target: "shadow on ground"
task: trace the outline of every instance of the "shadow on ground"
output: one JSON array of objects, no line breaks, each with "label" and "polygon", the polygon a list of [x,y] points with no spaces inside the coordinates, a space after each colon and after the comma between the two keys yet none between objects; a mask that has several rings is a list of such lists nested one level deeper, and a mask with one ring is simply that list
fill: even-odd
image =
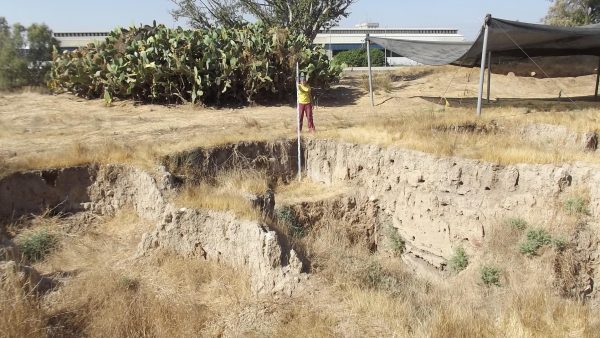
[{"label": "shadow on ground", "polygon": [[[530,108],[554,110],[577,110],[587,108],[598,108],[600,105],[600,99],[590,96],[579,96],[575,97],[549,98],[494,98],[488,103],[484,97],[483,104],[484,107]],[[414,96],[411,98],[419,98],[438,105],[446,105],[446,101],[452,107],[477,107],[477,97],[455,98],[446,98],[427,96]]]},{"label": "shadow on ground", "polygon": [[340,86],[342,85],[323,90],[315,90],[314,94],[315,102],[316,106],[329,107],[337,107],[347,105],[353,105],[357,103],[358,99],[365,94],[359,88],[347,86]]}]

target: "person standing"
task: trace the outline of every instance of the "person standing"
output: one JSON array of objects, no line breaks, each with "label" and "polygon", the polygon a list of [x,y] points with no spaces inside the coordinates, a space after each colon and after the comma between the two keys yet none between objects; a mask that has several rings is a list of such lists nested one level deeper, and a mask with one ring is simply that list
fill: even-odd
[{"label": "person standing", "polygon": [[309,131],[314,132],[315,128],[313,120],[313,110],[311,94],[311,88],[309,84],[308,84],[304,75],[301,75],[299,81],[298,89],[299,113],[299,128],[301,132],[303,125],[303,118],[306,114]]}]

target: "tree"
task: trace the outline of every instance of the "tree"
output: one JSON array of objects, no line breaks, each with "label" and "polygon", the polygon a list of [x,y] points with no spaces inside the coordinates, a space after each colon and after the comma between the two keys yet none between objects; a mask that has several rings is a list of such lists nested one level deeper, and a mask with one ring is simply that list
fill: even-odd
[{"label": "tree", "polygon": [[267,24],[273,26],[280,26],[285,27],[294,32],[301,33],[311,41],[313,41],[320,29],[328,29],[338,24],[341,19],[346,17],[350,14],[349,7],[357,0],[264,0],[260,1],[254,0],[240,0],[248,12]]},{"label": "tree", "polygon": [[341,19],[349,15],[349,7],[357,0],[171,0],[177,5],[177,9],[171,12],[175,19],[187,18],[193,27],[206,27],[216,25],[234,26],[244,22],[243,14],[248,14],[270,26],[278,26],[287,28],[294,33],[301,33],[312,41],[320,30],[330,28],[338,24]]},{"label": "tree", "polygon": [[52,60],[52,52],[54,47],[58,47],[58,41],[52,37],[52,31],[45,25],[41,24],[33,24],[27,28],[17,23],[10,27],[5,18],[0,17],[0,89],[9,89],[27,85],[39,85],[43,84],[49,69],[49,65],[48,61]]},{"label": "tree", "polygon": [[186,18],[190,26],[194,28],[201,28],[205,29],[221,25],[228,27],[236,26],[243,22],[242,12],[240,10],[241,5],[239,0],[170,0],[178,7],[170,12],[174,19]]},{"label": "tree", "polygon": [[577,26],[591,24],[600,22],[600,0],[548,0],[554,3],[550,7],[544,21],[547,24],[559,26]]},{"label": "tree", "polygon": [[52,32],[46,24],[35,24],[35,23],[27,28],[27,38],[28,46],[27,59],[29,63],[30,69],[29,75],[31,84],[38,85],[44,83],[45,77],[48,72],[50,65],[48,61],[52,60],[52,53],[55,47],[58,48],[59,44],[57,40],[53,37]]}]

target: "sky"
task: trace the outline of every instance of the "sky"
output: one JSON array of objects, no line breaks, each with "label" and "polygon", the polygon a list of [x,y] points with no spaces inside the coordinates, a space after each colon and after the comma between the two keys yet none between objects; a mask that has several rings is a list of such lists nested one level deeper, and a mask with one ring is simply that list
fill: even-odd
[{"label": "sky", "polygon": [[[538,23],[544,16],[550,4],[549,0],[358,0],[351,8],[351,15],[340,23],[340,27],[350,27],[365,21],[380,23],[382,27],[431,28],[456,28],[468,39],[474,39],[482,25],[485,14],[491,13],[494,17],[525,22]],[[100,1],[68,0],[0,0],[0,16],[4,16],[10,24],[17,22],[26,25],[36,22],[46,23],[55,32],[70,32],[75,31],[88,32],[92,31],[96,32],[109,31],[118,26],[128,26],[142,23],[151,24],[153,20],[174,27],[179,25],[186,26],[186,21],[175,22],[168,12],[173,8],[172,0],[104,0]]]}]

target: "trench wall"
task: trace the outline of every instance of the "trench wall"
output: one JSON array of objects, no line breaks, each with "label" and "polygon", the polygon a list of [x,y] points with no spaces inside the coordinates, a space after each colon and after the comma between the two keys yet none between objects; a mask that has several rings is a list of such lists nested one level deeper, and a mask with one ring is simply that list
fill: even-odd
[{"label": "trench wall", "polygon": [[15,173],[0,179],[0,219],[9,220],[18,218],[25,215],[36,214],[49,210],[54,213],[83,211],[83,204],[90,201],[88,189],[95,180],[97,168],[93,165],[67,168],[42,170]]},{"label": "trench wall", "polygon": [[346,181],[358,187],[357,191],[370,196],[370,200],[377,202],[380,213],[388,216],[389,221],[407,241],[409,252],[442,269],[456,244],[461,244],[471,248],[480,246],[489,228],[502,219],[510,217],[521,217],[535,223],[550,221],[567,193],[574,186],[583,186],[589,190],[591,199],[589,207],[593,219],[600,217],[600,167],[588,164],[540,165],[521,164],[504,166],[473,160],[458,158],[441,158],[420,152],[393,148],[383,148],[371,145],[358,145],[326,140],[308,140],[305,146],[307,175],[313,180],[329,184],[341,181]]}]

